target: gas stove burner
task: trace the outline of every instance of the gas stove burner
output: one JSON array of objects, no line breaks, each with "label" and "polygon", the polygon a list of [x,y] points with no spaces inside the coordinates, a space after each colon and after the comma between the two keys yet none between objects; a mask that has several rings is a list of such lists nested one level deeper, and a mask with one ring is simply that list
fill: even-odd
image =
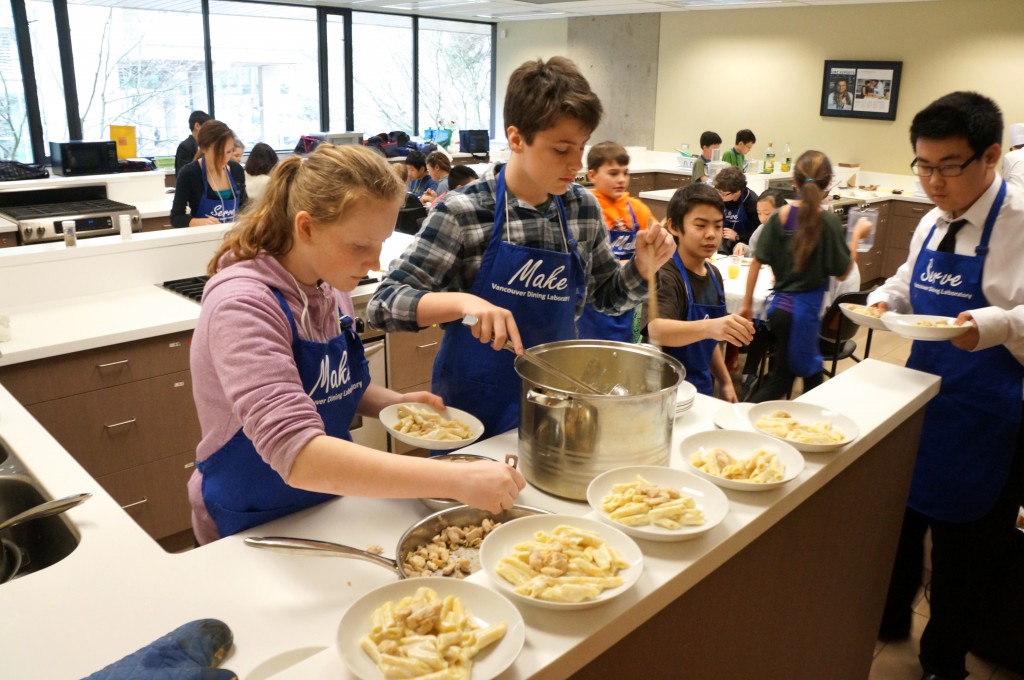
[{"label": "gas stove burner", "polygon": [[162,287],[182,295],[196,302],[201,302],[204,289],[209,276],[197,276],[187,278],[174,280],[163,282]]},{"label": "gas stove burner", "polygon": [[20,206],[13,206],[0,209],[1,212],[16,220],[72,215],[83,215],[116,211],[131,211],[136,210],[134,206],[107,199],[90,200]]},{"label": "gas stove burner", "polygon": [[378,272],[369,272],[361,279],[358,285],[365,285],[369,284],[378,283],[382,281],[383,275]]}]

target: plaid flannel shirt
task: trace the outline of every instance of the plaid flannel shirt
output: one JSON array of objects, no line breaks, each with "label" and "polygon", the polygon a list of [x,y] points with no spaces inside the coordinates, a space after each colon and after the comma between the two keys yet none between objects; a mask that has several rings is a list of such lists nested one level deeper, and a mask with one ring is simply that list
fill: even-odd
[{"label": "plaid flannel shirt", "polygon": [[[496,186],[496,168],[491,168],[477,181],[448,194],[428,215],[414,240],[400,258],[391,263],[391,270],[374,294],[367,307],[368,322],[373,326],[390,332],[419,330],[415,312],[420,298],[428,292],[470,292],[493,230]],[[632,308],[644,300],[647,287],[634,262],[621,266],[613,255],[597,201],[589,191],[573,183],[562,197],[570,234],[576,239],[578,252],[586,270],[587,301],[600,311],[617,315]],[[508,218],[505,224],[503,239],[517,244],[565,253],[567,249],[554,199],[548,202],[543,213],[506,191]],[[584,302],[577,300],[575,314],[580,316]]]}]

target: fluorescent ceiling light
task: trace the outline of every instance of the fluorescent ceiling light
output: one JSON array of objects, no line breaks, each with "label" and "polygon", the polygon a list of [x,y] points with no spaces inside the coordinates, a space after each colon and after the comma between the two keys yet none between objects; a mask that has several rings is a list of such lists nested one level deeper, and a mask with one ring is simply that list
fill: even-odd
[{"label": "fluorescent ceiling light", "polygon": [[734,6],[752,5],[775,4],[781,3],[784,0],[678,0],[666,4],[682,7],[711,7]]}]

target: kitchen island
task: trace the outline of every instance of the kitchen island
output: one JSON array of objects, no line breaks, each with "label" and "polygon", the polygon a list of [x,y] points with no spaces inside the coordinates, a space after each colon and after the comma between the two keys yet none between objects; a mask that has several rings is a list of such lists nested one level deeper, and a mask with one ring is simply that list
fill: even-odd
[{"label": "kitchen island", "polygon": [[[836,453],[809,455],[802,475],[777,490],[754,493],[726,490],[731,511],[722,524],[696,540],[665,545],[641,541],[646,569],[633,589],[609,604],[581,612],[555,612],[521,606],[527,626],[526,647],[502,678],[633,677],[642,658],[651,677],[672,677],[684,668],[692,678],[819,677],[823,665],[834,678],[865,678],[871,662],[874,636],[903,507],[924,404],[937,392],[937,377],[868,359],[801,398],[839,410],[858,424],[862,437]],[[52,566],[0,585],[0,647],[5,677],[78,678],[128,654],[189,620],[214,616],[234,630],[235,647],[223,665],[246,678],[351,678],[334,647],[338,623],[346,607],[364,593],[397,577],[378,566],[339,558],[318,559],[253,550],[238,535],[186,553],[165,553],[82,466],[0,385],[0,436],[52,498],[88,491],[95,497],[66,515],[81,540],[75,551]],[[201,272],[224,228],[217,226],[150,234],[128,242],[102,236],[69,250],[56,243],[24,247],[0,257],[0,313],[10,313],[14,338],[0,345],[0,367],[193,328],[199,307],[154,283]],[[378,543],[390,555],[402,532],[429,512],[419,501],[341,498],[265,525],[247,535],[287,535],[340,542],[359,548]],[[698,395],[693,408],[675,420],[672,466],[684,466],[679,442],[685,435],[709,429],[723,402]],[[564,501],[527,486],[519,502],[570,515],[589,515],[587,504]],[[518,449],[515,431],[467,447],[466,451],[500,459]],[[487,585],[487,576],[475,573],[470,579]]]},{"label": "kitchen island", "polygon": [[[628,676],[642,657],[652,678],[672,669],[693,670],[692,677],[711,678],[764,677],[818,677],[824,664],[833,678],[866,678],[921,420],[921,408],[939,387],[936,377],[868,359],[800,399],[839,409],[858,423],[862,437],[837,453],[807,455],[807,467],[797,479],[776,490],[757,493],[726,490],[731,511],[723,523],[701,538],[681,543],[642,543],[646,569],[634,589],[608,604],[582,612],[556,612],[520,606],[527,625],[526,647],[504,678],[543,678]],[[0,647],[8,677],[79,678],[135,650],[188,620],[214,616],[234,630],[235,648],[223,664],[246,678],[351,678],[334,648],[337,625],[347,605],[371,588],[393,581],[395,575],[377,566],[346,559],[317,559],[252,550],[237,535],[182,554],[165,554],[6,391],[0,389],[0,434],[53,497],[90,490],[95,498],[68,513],[82,540],[73,554],[49,568],[0,586]],[[334,541],[360,547],[379,543],[388,555],[406,528],[429,512],[418,501],[341,498],[251,530],[247,535],[287,535]],[[724,403],[699,395],[693,408],[676,419],[672,466],[684,465],[678,443],[684,435],[712,428],[712,416]],[[588,515],[588,505],[555,498],[528,486],[519,502],[566,514]],[[516,433],[510,432],[465,450],[498,458],[516,449]],[[470,578],[486,585],[487,576],[477,573]]]}]

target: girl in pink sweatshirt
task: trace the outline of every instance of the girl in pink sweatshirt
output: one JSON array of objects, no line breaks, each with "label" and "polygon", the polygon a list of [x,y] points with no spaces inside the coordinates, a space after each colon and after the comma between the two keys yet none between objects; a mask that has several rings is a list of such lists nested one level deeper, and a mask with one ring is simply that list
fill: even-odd
[{"label": "girl in pink sweatshirt", "polygon": [[347,428],[355,415],[376,417],[384,407],[400,402],[422,402],[441,409],[441,398],[428,392],[398,393],[378,385],[371,385],[362,346],[353,328],[350,292],[369,269],[378,269],[382,243],[392,233],[405,188],[383,158],[368,148],[322,145],[304,162],[295,156],[279,163],[259,204],[242,215],[214,256],[190,353],[194,392],[202,431],[196,469],[188,485],[196,538],[203,544],[342,495],[377,497],[450,497],[493,512],[511,506],[525,482],[517,470],[498,462],[461,465],[458,475],[426,459],[390,455],[353,443]]}]

